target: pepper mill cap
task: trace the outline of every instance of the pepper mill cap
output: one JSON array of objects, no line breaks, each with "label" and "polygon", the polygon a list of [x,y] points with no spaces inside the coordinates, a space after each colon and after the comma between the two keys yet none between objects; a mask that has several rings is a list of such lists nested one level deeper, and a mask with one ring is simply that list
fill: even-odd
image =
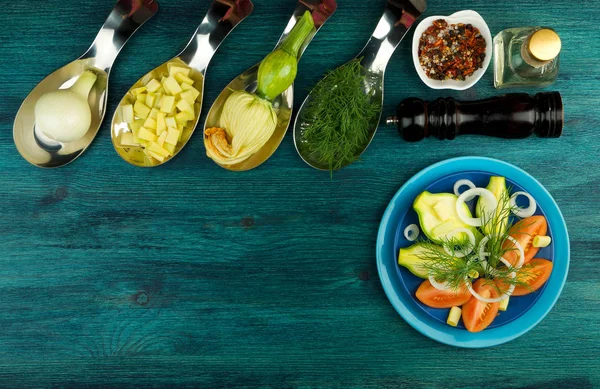
[{"label": "pepper mill cap", "polygon": [[562,45],[560,37],[554,30],[548,28],[539,30],[532,35],[529,42],[529,51],[535,58],[541,61],[551,61],[559,55]]}]

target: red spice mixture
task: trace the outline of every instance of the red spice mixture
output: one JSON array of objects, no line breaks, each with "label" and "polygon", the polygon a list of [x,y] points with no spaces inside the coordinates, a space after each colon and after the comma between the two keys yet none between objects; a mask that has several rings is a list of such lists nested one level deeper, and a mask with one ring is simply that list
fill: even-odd
[{"label": "red spice mixture", "polygon": [[438,19],[423,34],[419,41],[419,58],[420,64],[429,78],[437,80],[447,80],[451,79],[463,81],[478,69],[482,68],[485,57],[486,43],[479,30],[470,24],[448,24],[444,19]]}]

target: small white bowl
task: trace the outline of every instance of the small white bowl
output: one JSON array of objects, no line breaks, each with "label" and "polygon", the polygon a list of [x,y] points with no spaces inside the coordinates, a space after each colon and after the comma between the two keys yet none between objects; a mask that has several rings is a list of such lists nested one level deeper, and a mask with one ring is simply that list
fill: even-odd
[{"label": "small white bowl", "polygon": [[[423,82],[432,89],[442,89],[465,90],[471,87],[477,83],[485,73],[491,61],[493,48],[492,36],[488,26],[484,20],[477,12],[470,10],[455,13],[449,16],[432,16],[422,20],[415,30],[413,38],[413,43],[412,48],[414,65],[417,72]],[[482,67],[476,71],[470,76],[463,81],[455,80],[435,80],[428,77],[420,64],[418,51],[420,38],[427,28],[431,26],[434,20],[442,19],[446,20],[448,24],[456,24],[460,23],[472,25],[478,29],[485,40],[486,44],[486,55]]]}]

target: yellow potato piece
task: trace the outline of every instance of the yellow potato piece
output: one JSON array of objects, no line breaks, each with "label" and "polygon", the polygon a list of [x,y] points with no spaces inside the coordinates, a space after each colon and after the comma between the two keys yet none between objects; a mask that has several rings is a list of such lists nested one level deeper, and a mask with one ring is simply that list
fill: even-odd
[{"label": "yellow potato piece", "polygon": [[187,84],[192,85],[194,84],[194,80],[182,73],[178,73],[174,76],[176,80],[177,81],[181,84]]},{"label": "yellow potato piece", "polygon": [[190,103],[186,100],[184,99],[182,99],[177,102],[176,106],[180,111],[188,113],[193,117],[194,115],[194,109]]},{"label": "yellow potato piece", "polygon": [[171,112],[175,106],[175,98],[174,96],[170,96],[164,95],[162,98],[161,102],[161,106],[160,108],[161,112],[167,113],[167,114]]},{"label": "yellow potato piece", "polygon": [[144,140],[152,142],[156,140],[157,136],[151,131],[143,127],[137,132],[137,137],[142,140]]},{"label": "yellow potato piece", "polygon": [[122,105],[122,118],[124,122],[128,123],[132,123],[134,120],[134,115],[133,106],[132,104]]},{"label": "yellow potato piece", "polygon": [[170,94],[175,95],[176,95],[182,92],[181,86],[179,84],[173,77],[167,77],[163,82],[163,86]]},{"label": "yellow potato piece", "polygon": [[168,132],[167,131],[163,131],[160,135],[157,141],[157,144],[162,147],[164,147],[165,140],[168,134]]},{"label": "yellow potato piece", "polygon": [[174,77],[178,74],[181,74],[186,77],[189,77],[190,71],[191,69],[189,68],[175,65],[175,64],[170,63],[166,66],[168,66],[169,72],[169,77]]},{"label": "yellow potato piece", "polygon": [[146,119],[143,126],[144,128],[154,130],[154,132],[155,132],[157,128],[157,124],[156,120],[150,117]]},{"label": "yellow potato piece", "polygon": [[162,86],[160,82],[154,78],[146,84],[146,88],[148,91],[153,93],[158,91],[161,87]]},{"label": "yellow potato piece", "polygon": [[168,130],[168,134],[165,140],[165,144],[166,143],[176,146],[179,140],[180,134],[181,136],[181,131],[177,130],[178,129],[169,128]]},{"label": "yellow potato piece", "polygon": [[134,105],[134,111],[136,115],[137,116],[143,119],[145,119],[149,116],[151,109],[144,104],[143,102],[137,101],[136,101]]},{"label": "yellow potato piece", "polygon": [[159,155],[166,157],[170,156],[170,155],[169,151],[161,147],[161,146],[154,142],[151,142],[148,148],[148,150]]}]

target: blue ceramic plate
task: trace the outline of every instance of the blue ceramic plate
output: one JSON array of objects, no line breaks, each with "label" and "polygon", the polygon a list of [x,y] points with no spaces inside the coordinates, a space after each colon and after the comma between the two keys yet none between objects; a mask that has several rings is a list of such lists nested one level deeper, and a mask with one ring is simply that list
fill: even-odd
[{"label": "blue ceramic plate", "polygon": [[[441,162],[427,168],[410,179],[395,195],[385,212],[379,230],[377,244],[377,262],[380,279],[387,296],[396,310],[410,325],[423,334],[439,342],[458,347],[475,348],[495,346],[519,337],[537,325],[553,307],[563,288],[568,272],[570,251],[567,229],[562,215],[553,198],[539,182],[521,169],[502,161],[479,157],[462,157]],[[548,221],[548,235],[552,237],[552,245],[540,250],[536,257],[552,260],[553,270],[550,278],[543,288],[530,295],[511,298],[507,311],[501,313],[486,330],[478,333],[469,333],[461,323],[456,328],[445,324],[449,309],[432,309],[420,303],[414,296],[417,288],[423,280],[415,276],[403,267],[397,265],[398,248],[411,246],[402,233],[405,227],[413,223],[418,224],[418,218],[412,207],[413,200],[426,189],[433,193],[447,192],[452,193],[454,184],[458,179],[467,178],[479,187],[486,187],[492,175],[507,177],[507,186],[512,186],[512,191],[526,191],[534,197],[538,205],[536,214],[545,216]]]}]

